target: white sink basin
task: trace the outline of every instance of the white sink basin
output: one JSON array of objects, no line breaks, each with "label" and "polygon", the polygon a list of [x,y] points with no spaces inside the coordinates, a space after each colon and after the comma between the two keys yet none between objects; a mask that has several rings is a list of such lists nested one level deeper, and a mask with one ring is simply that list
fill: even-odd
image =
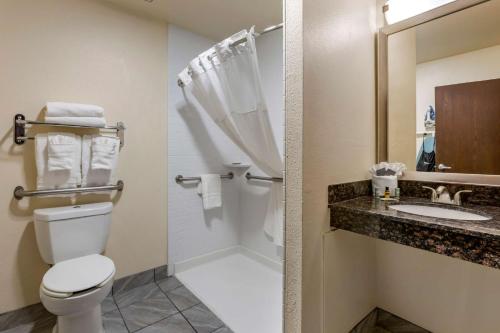
[{"label": "white sink basin", "polygon": [[392,205],[388,207],[390,208],[399,211],[411,214],[431,217],[461,220],[486,221],[491,219],[491,218],[476,214],[464,211],[431,206],[413,205]]}]

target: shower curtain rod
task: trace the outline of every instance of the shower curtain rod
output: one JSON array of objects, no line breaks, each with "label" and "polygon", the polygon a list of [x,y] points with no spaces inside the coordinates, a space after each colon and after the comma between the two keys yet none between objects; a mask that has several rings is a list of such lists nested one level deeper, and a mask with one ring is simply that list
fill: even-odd
[{"label": "shower curtain rod", "polygon": [[[259,33],[255,33],[256,37],[276,30],[282,29],[284,26],[284,24],[282,23],[276,25],[270,26],[266,28]],[[246,37],[244,37],[231,43],[230,47],[234,47],[245,42],[247,40]],[[182,88],[184,85],[184,84],[179,78],[177,81],[178,86]]]},{"label": "shower curtain rod", "polygon": [[[282,23],[276,25],[270,26],[266,28],[259,33],[256,33],[256,37],[276,30],[282,29],[284,26],[284,24]],[[232,47],[236,46],[246,41],[246,37],[243,38],[232,43],[231,44]]]}]

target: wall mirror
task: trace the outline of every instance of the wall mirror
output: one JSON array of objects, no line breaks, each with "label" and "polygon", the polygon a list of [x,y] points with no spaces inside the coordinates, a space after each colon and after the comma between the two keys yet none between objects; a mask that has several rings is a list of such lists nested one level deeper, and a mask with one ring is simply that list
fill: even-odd
[{"label": "wall mirror", "polygon": [[[410,171],[425,173],[441,172],[459,174],[500,175],[500,0],[485,1],[457,1],[401,22],[381,28],[379,35],[378,92],[378,159],[404,162]],[[420,173],[420,179],[427,177]]]}]

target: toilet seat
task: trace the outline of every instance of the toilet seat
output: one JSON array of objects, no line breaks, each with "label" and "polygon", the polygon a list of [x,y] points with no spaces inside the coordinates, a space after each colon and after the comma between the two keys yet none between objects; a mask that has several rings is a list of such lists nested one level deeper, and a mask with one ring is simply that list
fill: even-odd
[{"label": "toilet seat", "polygon": [[105,285],[108,281],[114,277],[115,267],[112,260],[104,256],[96,254],[86,256],[63,261],[56,264],[47,271],[43,278],[41,287],[44,293],[49,296],[57,298],[66,298],[76,293]]}]

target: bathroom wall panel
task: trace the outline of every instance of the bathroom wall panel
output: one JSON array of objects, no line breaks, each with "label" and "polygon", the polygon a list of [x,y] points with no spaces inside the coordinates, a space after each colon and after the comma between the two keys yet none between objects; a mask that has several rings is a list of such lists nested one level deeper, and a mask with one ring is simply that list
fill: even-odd
[{"label": "bathroom wall panel", "polygon": [[500,306],[500,270],[483,266],[409,247],[377,239],[376,249],[377,263],[377,305],[382,308],[433,332],[452,333],[484,333],[497,332],[500,325],[500,318],[497,313]]},{"label": "bathroom wall panel", "polygon": [[168,80],[168,176],[169,260],[170,265],[239,244],[240,208],[240,185],[237,179],[222,181],[223,195],[223,208],[204,211],[201,197],[197,194],[197,182],[187,182],[181,185],[174,181],[174,176],[180,174],[188,177],[208,173],[219,173],[224,174],[231,171],[222,165],[230,161],[240,161],[243,154],[213,122],[207,114],[187,106],[182,91],[177,84],[177,76],[193,58],[213,45],[216,42],[173,25],[169,25],[168,36],[169,47],[167,60],[169,69]]},{"label": "bathroom wall panel", "polygon": [[[368,177],[368,169],[375,161],[375,39],[377,27],[376,0],[350,1],[306,0],[303,7],[304,33],[304,126],[303,235],[303,313],[302,332],[343,333],[348,325],[362,319],[358,311],[346,311],[341,314],[333,310],[344,303],[347,310],[355,308],[351,302],[356,302],[358,309],[369,308],[373,300],[368,292],[365,297],[351,298],[348,293],[336,294],[338,279],[325,279],[324,262],[330,262],[339,255],[333,249],[346,256],[346,263],[356,248],[356,242],[341,241],[340,235],[328,240],[339,245],[324,246],[323,235],[328,229],[327,185],[364,179]],[[328,268],[328,275],[340,273],[344,268],[333,261]],[[352,289],[368,290],[364,280],[353,279]],[[361,249],[367,255],[375,250],[373,243]],[[365,274],[375,275],[374,270],[367,270]]]},{"label": "bathroom wall panel", "polygon": [[[268,200],[269,182],[254,182],[248,183],[244,177],[245,171],[262,174],[255,166],[246,171],[224,167],[223,163],[240,162],[252,164],[247,156],[230,141],[205,113],[187,106],[182,91],[177,85],[177,74],[196,56],[217,42],[170,24],[168,37],[169,41],[168,63],[169,73],[169,102],[168,113],[169,135],[168,139],[169,191],[168,215],[169,219],[169,263],[176,263],[219,250],[238,245],[242,245],[274,261],[279,261],[281,252],[264,234],[263,226]],[[283,147],[283,54],[281,30],[258,38],[257,45],[265,95],[268,103],[270,116],[276,140],[281,151]],[[173,178],[178,174],[186,176],[195,176],[205,173],[226,173],[230,171],[235,173],[235,180],[223,180],[223,208],[207,212],[203,211],[201,198],[196,192],[196,183],[182,185],[176,184]]]},{"label": "bathroom wall panel", "polygon": [[[167,98],[166,93],[166,24],[146,19],[118,9],[114,6],[98,1],[64,0],[31,1],[25,0],[5,0],[0,2],[0,125],[0,277],[0,313],[38,302],[38,291],[41,279],[48,267],[41,259],[38,253],[32,220],[33,209],[41,207],[54,207],[72,204],[69,199],[53,198],[34,198],[17,201],[12,198],[14,186],[22,185],[29,189],[34,188],[36,173],[34,158],[33,141],[19,147],[13,145],[11,127],[14,113],[23,113],[30,119],[39,119],[41,110],[47,101],[58,100],[103,105],[109,123],[123,121],[127,126],[125,148],[121,151],[118,175],[125,183],[125,190],[115,198],[112,229],[106,252],[116,263],[117,278],[167,264],[167,226],[166,123]],[[110,200],[106,195],[85,195],[75,202],[82,203]]]}]

